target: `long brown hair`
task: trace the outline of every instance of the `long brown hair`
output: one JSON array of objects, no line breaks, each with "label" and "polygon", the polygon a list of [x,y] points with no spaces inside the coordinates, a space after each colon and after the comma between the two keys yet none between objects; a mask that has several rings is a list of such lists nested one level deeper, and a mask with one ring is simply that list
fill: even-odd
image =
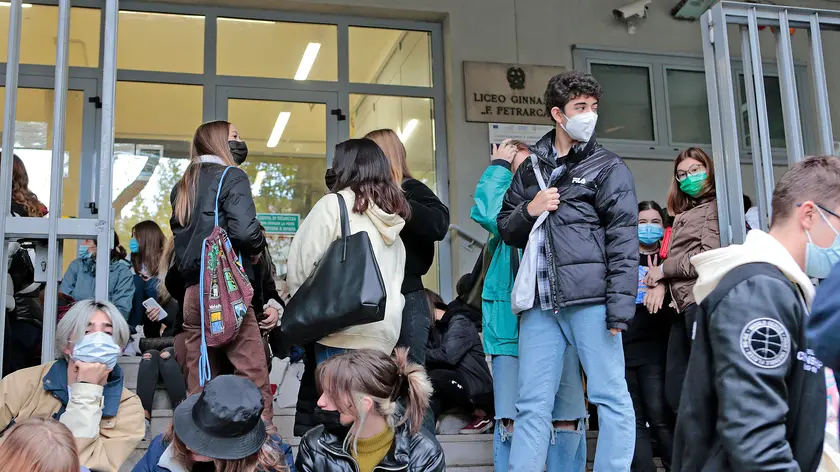
[{"label": "long brown hair", "polygon": [[375,142],[382,150],[390,162],[392,175],[397,185],[401,186],[404,178],[414,178],[408,168],[407,161],[407,154],[404,145],[395,131],[391,129],[379,129],[369,133],[364,137]]},{"label": "long brown hair", "polygon": [[181,226],[186,226],[189,222],[191,213],[195,202],[200,170],[200,157],[204,155],[210,155],[218,157],[228,166],[237,166],[231,154],[228,140],[231,126],[229,122],[220,120],[204,123],[195,132],[190,151],[190,164],[187,168],[182,178],[176,185],[176,196],[173,211],[173,215]]},{"label": "long brown hair", "polygon": [[166,287],[166,283],[165,282],[167,273],[174,262],[174,237],[166,238],[156,271],[158,279],[160,282],[158,286],[158,301],[165,304],[172,300],[172,296]]},{"label": "long brown hair", "polygon": [[21,216],[36,217],[43,217],[45,214],[44,210],[45,208],[43,204],[33,192],[28,188],[29,182],[28,173],[23,162],[18,156],[13,154],[13,167],[12,188],[11,195],[14,202],[22,206],[26,210],[27,214]]},{"label": "long brown hair", "polygon": [[[213,459],[216,471],[222,472],[255,472],[259,470],[268,471],[287,472],[289,468],[284,456],[280,454],[279,449],[270,445],[272,440],[270,436],[258,452],[242,459],[232,460]],[[170,444],[173,450],[173,458],[181,465],[188,469],[193,464],[191,451],[178,437],[174,429],[174,425],[170,424],[163,436],[164,442]]]},{"label": "long brown hair", "polygon": [[78,472],[80,468],[76,443],[72,434],[66,426],[51,418],[43,418],[33,417],[21,421],[13,426],[5,433],[0,445],[0,464],[3,470],[12,471],[41,472]]},{"label": "long brown hair", "polygon": [[[679,153],[674,162],[672,179],[667,200],[667,207],[668,213],[672,216],[688,211],[709,198],[714,197],[716,193],[714,164],[712,159],[706,152],[699,148],[693,147],[686,149]],[[707,176],[702,192],[696,197],[692,197],[684,193],[680,188],[680,184],[676,180],[677,169],[680,163],[689,158],[702,163],[706,170]]]},{"label": "long brown hair", "polygon": [[332,187],[336,190],[351,189],[356,197],[353,209],[354,213],[363,214],[371,204],[375,205],[390,214],[396,214],[408,220],[410,214],[410,206],[403,193],[398,183],[394,181],[391,172],[391,167],[386,156],[378,145],[369,138],[352,139],[339,143],[336,147],[333,168],[337,179]]},{"label": "long brown hair", "polygon": [[[363,423],[366,415],[361,408],[361,398],[369,397],[373,400],[375,412],[385,417],[391,428],[408,422],[411,434],[416,434],[421,429],[432,391],[431,383],[423,366],[409,362],[407,348],[396,348],[393,357],[377,350],[365,349],[355,350],[333,357],[319,365],[315,371],[321,391],[342,406],[345,411],[352,411],[358,422]],[[405,400],[405,415],[399,422],[396,417],[396,402],[399,397]],[[344,399],[349,395],[351,403],[349,405]]]},{"label": "long brown hair", "polygon": [[151,220],[147,220],[139,223],[132,228],[132,235],[137,241],[139,248],[138,253],[131,253],[131,260],[135,273],[140,274],[144,265],[149,276],[154,276],[158,270],[160,258],[163,250],[166,239],[163,232],[157,223]]}]

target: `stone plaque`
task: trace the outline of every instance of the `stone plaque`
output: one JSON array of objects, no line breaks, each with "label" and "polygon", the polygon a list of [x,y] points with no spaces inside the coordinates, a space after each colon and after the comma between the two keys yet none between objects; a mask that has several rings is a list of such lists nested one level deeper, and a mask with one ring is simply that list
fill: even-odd
[{"label": "stone plaque", "polygon": [[543,97],[547,84],[553,76],[566,70],[562,67],[508,64],[464,61],[463,65],[464,69],[466,120],[472,122],[482,122],[551,125],[551,117],[546,114]]}]

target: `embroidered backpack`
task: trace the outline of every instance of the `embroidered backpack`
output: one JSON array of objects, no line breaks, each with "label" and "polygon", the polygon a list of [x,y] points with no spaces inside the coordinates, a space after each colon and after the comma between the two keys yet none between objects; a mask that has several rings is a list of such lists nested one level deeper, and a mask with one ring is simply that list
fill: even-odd
[{"label": "embroidered backpack", "polygon": [[202,387],[211,376],[207,347],[217,348],[226,346],[235,339],[254,294],[253,288],[238,256],[235,252],[226,231],[219,224],[219,199],[225,176],[232,167],[226,167],[220,179],[215,201],[214,220],[214,227],[211,233],[203,242],[199,284],[201,296],[200,310],[201,314],[201,352],[199,360],[199,376]]}]

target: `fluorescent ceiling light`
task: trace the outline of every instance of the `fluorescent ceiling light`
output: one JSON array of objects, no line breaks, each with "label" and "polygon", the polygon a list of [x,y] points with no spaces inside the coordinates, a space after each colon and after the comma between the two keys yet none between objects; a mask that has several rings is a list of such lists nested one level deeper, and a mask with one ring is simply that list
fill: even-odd
[{"label": "fluorescent ceiling light", "polygon": [[310,42],[306,48],[294,78],[296,80],[306,80],[309,74],[321,47],[321,43],[316,43]]},{"label": "fluorescent ceiling light", "polygon": [[408,121],[403,129],[397,133],[401,141],[406,142],[410,136],[416,128],[420,122],[416,119],[412,119]]},{"label": "fluorescent ceiling light", "polygon": [[[11,3],[9,2],[0,2],[0,7],[11,7]],[[22,4],[22,8],[30,8],[33,6],[32,4],[24,3]]]},{"label": "fluorescent ceiling light", "polygon": [[284,112],[279,113],[273,129],[267,143],[267,148],[274,148],[278,145],[284,131],[289,121],[290,117],[290,112]]},{"label": "fluorescent ceiling light", "polygon": [[220,21],[239,22],[245,23],[268,24],[273,24],[276,22],[265,20],[246,19],[242,18],[231,18],[221,17],[217,19]]}]

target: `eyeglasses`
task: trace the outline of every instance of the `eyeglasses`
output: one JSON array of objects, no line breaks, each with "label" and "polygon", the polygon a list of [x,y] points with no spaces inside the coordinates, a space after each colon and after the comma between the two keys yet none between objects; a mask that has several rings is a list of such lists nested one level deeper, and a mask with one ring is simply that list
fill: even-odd
[{"label": "eyeglasses", "polygon": [[677,182],[681,182],[686,179],[690,175],[696,175],[704,171],[705,171],[705,166],[701,164],[695,164],[686,171],[678,171],[675,177]]},{"label": "eyeglasses", "polygon": [[[814,203],[818,208],[832,216],[836,217],[836,218],[840,219],[840,215],[831,210],[830,210],[823,205],[818,203]],[[803,203],[796,203],[795,205],[800,208],[803,204]]]}]

